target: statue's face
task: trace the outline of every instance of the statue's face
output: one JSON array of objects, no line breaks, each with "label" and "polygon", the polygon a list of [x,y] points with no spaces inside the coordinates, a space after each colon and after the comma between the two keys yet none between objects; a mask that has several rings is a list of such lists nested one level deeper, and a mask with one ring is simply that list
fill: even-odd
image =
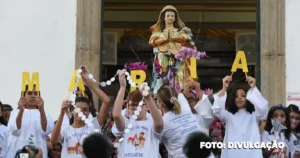
[{"label": "statue's face", "polygon": [[175,13],[173,12],[166,12],[165,15],[165,20],[166,24],[173,24],[175,20]]}]

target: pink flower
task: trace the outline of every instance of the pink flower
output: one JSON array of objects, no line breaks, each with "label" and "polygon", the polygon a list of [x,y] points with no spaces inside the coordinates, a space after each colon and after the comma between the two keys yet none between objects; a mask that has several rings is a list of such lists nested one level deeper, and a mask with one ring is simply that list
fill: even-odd
[{"label": "pink flower", "polygon": [[147,65],[144,64],[144,62],[131,62],[129,65],[127,64],[124,65],[124,68],[130,70],[142,70],[146,71],[147,69]]},{"label": "pink flower", "polygon": [[194,49],[186,47],[182,47],[175,56],[176,59],[179,60],[183,61],[184,60],[188,59],[192,57],[195,57],[197,59],[201,59],[205,57],[206,57],[206,56],[205,52],[200,52]]}]

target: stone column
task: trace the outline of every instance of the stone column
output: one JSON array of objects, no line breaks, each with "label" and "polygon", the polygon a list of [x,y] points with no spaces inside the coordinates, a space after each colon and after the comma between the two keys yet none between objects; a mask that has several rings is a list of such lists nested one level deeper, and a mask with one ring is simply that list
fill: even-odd
[{"label": "stone column", "polygon": [[[77,69],[81,65],[85,65],[94,76],[95,79],[99,81],[100,65],[100,46],[101,22],[101,10],[102,0],[77,0],[77,21],[76,44],[76,56],[75,65]],[[98,108],[98,98],[94,95],[94,99],[95,107]]]},{"label": "stone column", "polygon": [[286,70],[285,61],[285,0],[260,0],[261,9],[260,13],[261,21],[261,67],[261,90],[263,95],[269,102],[269,107],[279,104],[285,104],[286,100],[286,85],[285,68]]}]

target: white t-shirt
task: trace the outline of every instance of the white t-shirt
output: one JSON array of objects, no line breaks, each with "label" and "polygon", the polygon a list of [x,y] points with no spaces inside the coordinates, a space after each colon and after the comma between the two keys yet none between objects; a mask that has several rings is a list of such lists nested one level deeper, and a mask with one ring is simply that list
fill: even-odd
[{"label": "white t-shirt", "polygon": [[81,158],[83,157],[83,153],[82,144],[86,137],[95,132],[94,130],[97,129],[101,130],[100,129],[100,125],[99,125],[97,117],[95,117],[92,122],[93,124],[94,125],[90,127],[86,125],[86,126],[79,128],[74,128],[71,126],[66,126],[62,128],[61,133],[61,138],[63,141],[63,145],[61,153],[61,158]]},{"label": "white t-shirt", "polygon": [[128,133],[120,132],[119,132],[115,124],[112,128],[112,133],[118,138],[122,137],[124,138],[120,145],[118,149],[118,158],[159,158],[159,152],[160,134],[159,134],[155,131],[153,121],[151,117],[147,117],[147,120],[141,121],[136,121],[132,119],[130,120],[126,118],[125,119],[125,127],[127,127],[129,123],[133,125],[132,130],[131,129]]},{"label": "white t-shirt", "polygon": [[[287,153],[288,152],[288,148],[286,143],[286,139],[284,133],[282,132],[281,131],[280,136],[279,138],[275,138],[275,135],[273,134],[269,134],[269,132],[265,131],[264,130],[261,136],[261,141],[265,143],[266,143],[276,140],[276,142],[284,142],[287,149]],[[279,152],[283,150],[282,149],[275,149],[272,153],[272,155],[268,157],[271,158],[278,158],[280,154],[281,155],[284,155],[283,152]],[[287,154],[284,156],[288,156]]]},{"label": "white t-shirt", "polygon": [[168,151],[169,158],[186,158],[186,157],[183,151],[183,146],[185,142],[188,135],[193,132],[200,131],[201,131],[199,124],[195,116],[192,112],[186,99],[183,94],[179,94],[178,96],[178,100],[181,106],[181,114],[177,115],[173,112],[168,112],[163,116],[164,128],[162,134],[162,139],[166,148]]},{"label": "white t-shirt", "polygon": [[8,135],[8,131],[6,126],[2,125],[0,125],[0,158],[6,158],[7,147]]},{"label": "white t-shirt", "polygon": [[25,109],[23,113],[22,121],[22,125],[20,129],[17,129],[16,120],[19,110],[20,109],[17,109],[12,112],[7,126],[9,135],[8,142],[8,148],[6,157],[9,158],[14,158],[18,150],[23,148],[26,145],[32,145],[41,148],[43,153],[43,157],[47,157],[48,151],[47,152],[46,139],[47,135],[51,133],[54,127],[54,122],[51,116],[46,113],[47,123],[46,131],[43,131],[41,126],[40,111],[37,109]]},{"label": "white t-shirt", "polygon": [[300,137],[300,133],[296,133],[296,136],[295,134],[291,134],[291,136],[289,142],[286,138],[286,143],[288,146],[290,158],[294,158],[294,155],[295,151],[300,151],[300,140],[296,138],[298,137],[298,138]]}]

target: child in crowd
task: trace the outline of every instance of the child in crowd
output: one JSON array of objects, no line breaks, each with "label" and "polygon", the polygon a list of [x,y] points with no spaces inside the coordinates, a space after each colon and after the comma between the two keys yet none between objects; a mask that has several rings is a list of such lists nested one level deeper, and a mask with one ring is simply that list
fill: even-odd
[{"label": "child in crowd", "polygon": [[[120,85],[120,89],[114,104],[113,112],[113,116],[115,123],[112,129],[113,134],[119,139],[120,145],[118,151],[118,158],[134,158],[138,157],[143,158],[158,158],[159,154],[158,145],[159,145],[160,133],[162,132],[163,126],[162,116],[161,113],[154,103],[154,102],[150,94],[143,96],[141,90],[136,90],[131,92],[128,97],[128,102],[125,113],[126,114],[122,113],[122,109],[124,101],[126,86],[126,80],[125,75],[126,69],[118,72],[119,79]],[[150,117],[146,114],[149,109],[152,117]],[[144,96],[144,101],[142,102],[143,98]]]},{"label": "child in crowd", "polygon": [[[6,158],[7,147],[8,143],[8,131],[6,126],[0,123],[0,158]],[[0,100],[0,118],[4,117],[3,116],[3,106]]]},{"label": "child in crowd", "polygon": [[291,134],[290,141],[287,141],[288,146],[289,150],[289,158],[300,158],[300,114],[299,107],[293,104],[292,104],[288,106],[287,111],[289,115],[290,119],[290,124]]},{"label": "child in crowd", "polygon": [[[222,121],[226,123],[225,132],[224,143],[228,145],[228,142],[245,142],[260,143],[260,136],[258,126],[258,122],[266,118],[268,111],[268,103],[263,97],[257,88],[256,85],[255,79],[249,76],[247,78],[248,85],[252,88],[247,92],[244,88],[239,88],[233,91],[232,98],[229,98],[227,109],[225,109],[226,98],[227,98],[226,92],[229,84],[232,80],[232,76],[226,76],[223,80],[223,88],[218,95],[215,95],[214,103],[212,108],[214,115]],[[262,149],[230,149],[226,148],[222,149],[221,158],[258,158],[262,157]]]},{"label": "child in crowd", "polygon": [[[290,124],[290,119],[286,109],[283,105],[279,104],[280,105],[273,106],[269,111],[267,119],[267,123],[265,129],[265,130],[262,134],[261,138],[262,142],[266,143],[274,141],[279,142],[281,142],[285,143],[285,147],[282,149],[275,149],[275,148],[268,150],[270,149],[263,149],[263,154],[265,158],[279,158],[277,157],[283,158],[287,158],[288,149],[287,146],[286,141],[287,143],[290,139],[291,134],[290,129],[291,125]],[[278,134],[275,130],[274,133],[272,130],[277,121],[280,121],[279,124],[281,123],[282,124],[282,129]],[[283,128],[287,128],[285,129],[283,129]]]}]

